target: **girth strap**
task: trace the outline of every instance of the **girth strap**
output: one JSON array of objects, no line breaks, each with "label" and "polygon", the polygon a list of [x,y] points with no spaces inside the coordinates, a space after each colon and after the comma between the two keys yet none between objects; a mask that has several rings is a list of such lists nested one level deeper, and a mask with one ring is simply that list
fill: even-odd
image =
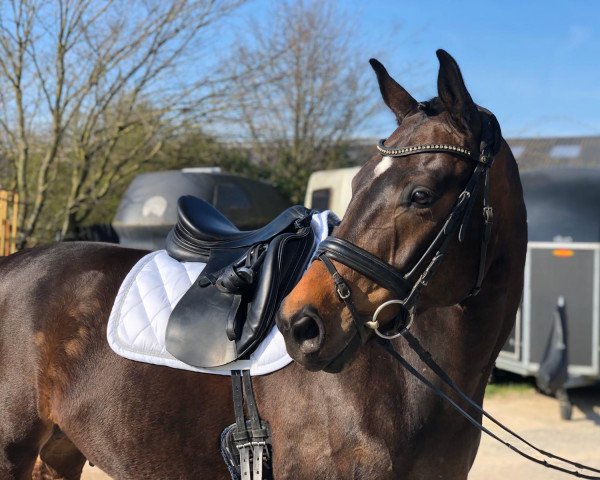
[{"label": "girth strap", "polygon": [[[271,443],[268,424],[260,419],[253,392],[251,376],[249,370],[231,370],[235,423],[235,428],[232,434],[234,443],[239,455],[239,473],[242,480],[262,480],[270,477],[270,473],[266,475],[263,469],[265,462],[270,462],[270,454],[269,447]],[[244,411],[244,398],[248,417],[247,421]]]},{"label": "girth strap", "polygon": [[261,480],[263,477],[263,460],[267,453],[267,445],[266,441],[269,437],[269,433],[267,428],[261,424],[261,420],[257,408],[253,392],[251,376],[248,370],[244,370],[242,379],[250,426],[250,433],[252,454],[253,474],[253,480]]},{"label": "girth strap", "polygon": [[240,371],[232,371],[232,383],[234,407],[236,427],[233,436],[235,444],[239,454],[239,467],[241,478],[247,479],[251,479],[250,466],[250,450],[247,446],[250,441],[249,433],[246,427],[246,423],[243,404],[243,395],[241,375]]}]

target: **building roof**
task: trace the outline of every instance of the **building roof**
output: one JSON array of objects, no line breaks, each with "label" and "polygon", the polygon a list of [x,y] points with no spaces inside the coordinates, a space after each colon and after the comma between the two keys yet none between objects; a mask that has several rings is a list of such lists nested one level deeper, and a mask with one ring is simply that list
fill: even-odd
[{"label": "building roof", "polygon": [[600,167],[600,136],[591,136],[587,137],[562,137],[506,139],[522,171],[546,167]]}]

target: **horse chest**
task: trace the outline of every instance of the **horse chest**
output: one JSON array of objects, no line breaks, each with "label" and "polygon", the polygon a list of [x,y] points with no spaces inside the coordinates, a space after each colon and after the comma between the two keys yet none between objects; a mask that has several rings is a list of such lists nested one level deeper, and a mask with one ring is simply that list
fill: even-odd
[{"label": "horse chest", "polygon": [[[314,438],[309,434],[299,443],[287,441],[280,443],[274,440],[274,468],[275,478],[280,478],[293,480],[324,479],[389,479],[398,478],[393,473],[393,464],[390,452],[382,440],[365,436],[357,439],[355,435],[348,435],[344,440],[334,445],[332,435],[328,435],[324,438]],[[322,430],[318,433],[323,434]]]},{"label": "horse chest", "polygon": [[[387,479],[398,478],[393,473],[394,458],[392,429],[388,419],[375,418],[367,404],[359,399],[355,388],[348,388],[336,375],[306,372],[293,364],[275,375],[254,379],[258,403],[261,407],[261,413],[272,427],[275,478],[296,480],[313,479]],[[278,389],[278,396],[268,395],[273,389]]]}]

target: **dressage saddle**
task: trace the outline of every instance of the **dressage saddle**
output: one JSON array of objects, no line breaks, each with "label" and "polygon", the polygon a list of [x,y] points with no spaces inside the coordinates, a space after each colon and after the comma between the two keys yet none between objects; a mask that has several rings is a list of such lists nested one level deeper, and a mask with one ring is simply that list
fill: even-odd
[{"label": "dressage saddle", "polygon": [[312,211],[300,206],[289,208],[264,227],[251,231],[240,231],[212,205],[196,197],[184,196],[178,200],[178,221],[167,237],[166,248],[170,256],[181,261],[205,262],[206,266],[199,277],[176,305],[169,319],[166,332],[166,348],[173,356],[186,363],[198,367],[213,367],[225,365],[239,359],[247,358],[271,329],[279,304],[299,280],[312,256],[316,243],[311,223]]}]

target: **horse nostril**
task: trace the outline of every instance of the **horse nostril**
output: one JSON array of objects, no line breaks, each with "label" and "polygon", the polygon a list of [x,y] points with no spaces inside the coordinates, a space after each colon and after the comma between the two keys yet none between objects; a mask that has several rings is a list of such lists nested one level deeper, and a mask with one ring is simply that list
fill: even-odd
[{"label": "horse nostril", "polygon": [[292,324],[292,335],[294,339],[298,344],[301,351],[306,354],[314,353],[319,350],[323,342],[323,330],[321,320],[310,316],[304,316]]}]

